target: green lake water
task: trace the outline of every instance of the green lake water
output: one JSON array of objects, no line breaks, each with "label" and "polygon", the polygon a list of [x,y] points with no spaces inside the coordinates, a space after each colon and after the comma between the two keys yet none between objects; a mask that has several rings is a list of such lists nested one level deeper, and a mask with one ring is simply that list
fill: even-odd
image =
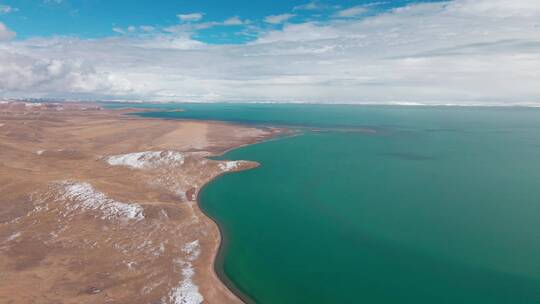
[{"label": "green lake water", "polygon": [[[293,303],[470,303],[481,304],[510,303],[540,303],[540,110],[517,108],[482,108],[294,105],[182,104],[161,106],[164,110],[180,107],[188,111],[147,113],[141,115],[174,119],[184,118],[222,120],[266,126],[286,126],[298,130],[299,134],[237,149],[227,153],[221,158],[258,161],[262,167],[220,177],[204,188],[199,199],[203,210],[218,222],[226,238],[218,271],[232,287],[258,304]],[[365,132],[366,127],[377,132]]]}]

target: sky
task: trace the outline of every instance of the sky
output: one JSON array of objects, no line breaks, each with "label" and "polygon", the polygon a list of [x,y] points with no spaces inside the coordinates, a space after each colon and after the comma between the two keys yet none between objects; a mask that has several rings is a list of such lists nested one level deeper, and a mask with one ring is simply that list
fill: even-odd
[{"label": "sky", "polygon": [[460,0],[442,1],[378,0],[290,1],[230,0],[184,1],[70,0],[0,0],[0,99],[25,98],[183,102],[279,102],[484,105],[540,105],[540,0]]}]

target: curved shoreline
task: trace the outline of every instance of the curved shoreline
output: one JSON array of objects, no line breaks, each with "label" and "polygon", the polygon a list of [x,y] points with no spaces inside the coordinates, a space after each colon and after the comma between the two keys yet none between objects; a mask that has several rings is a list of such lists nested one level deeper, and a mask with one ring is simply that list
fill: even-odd
[{"label": "curved shoreline", "polygon": [[[225,275],[224,266],[224,252],[228,241],[222,225],[213,217],[207,213],[201,205],[200,194],[208,185],[224,175],[225,173],[216,177],[201,187],[196,199],[197,203],[197,207],[202,214],[217,227],[219,237],[217,247],[214,251],[214,256],[212,262],[212,266],[213,272],[220,282],[241,301],[246,304],[255,304],[256,302],[238,288],[231,279]],[[242,171],[232,172],[235,173]]]},{"label": "curved shoreline", "polygon": [[[228,241],[227,236],[222,226],[217,219],[207,213],[201,205],[201,194],[207,186],[228,174],[232,174],[239,173],[244,171],[256,169],[262,165],[258,162],[250,161],[257,164],[255,167],[240,170],[232,172],[224,172],[216,176],[200,187],[196,199],[197,204],[196,205],[199,210],[205,216],[217,227],[219,239],[218,240],[218,246],[214,253],[214,257],[212,263],[212,267],[214,274],[223,285],[241,301],[246,304],[254,304],[257,302],[244,292],[238,287],[235,284],[225,273],[224,268],[224,254]],[[281,131],[265,139],[256,142],[240,145],[236,147],[233,147],[213,157],[220,157],[234,150],[249,146],[263,143],[281,138],[290,131],[280,129]]]},{"label": "curved shoreline", "polygon": [[[244,292],[225,274],[224,268],[224,254],[228,241],[227,236],[221,224],[213,217],[207,213],[201,205],[200,195],[205,188],[217,179],[227,175],[258,168],[262,164],[252,161],[248,161],[256,165],[249,168],[243,168],[235,171],[225,172],[215,176],[202,185],[200,187],[196,194],[195,201],[195,205],[198,211],[204,216],[206,220],[214,225],[217,229],[217,246],[213,249],[212,256],[212,274],[218,282],[238,300],[243,303],[248,304],[254,304],[257,302]],[[131,109],[113,109],[113,111],[118,110],[127,110],[123,115],[134,117],[138,119],[149,120],[178,121],[184,121],[188,122],[193,121],[226,124],[234,126],[241,126],[269,131],[269,134],[261,138],[255,140],[251,140],[229,148],[225,150],[212,151],[210,156],[205,157],[209,159],[219,158],[231,151],[245,147],[279,139],[279,138],[298,135],[298,132],[289,129],[285,127],[279,127],[267,125],[261,125],[257,126],[229,121],[224,121],[208,119],[176,118],[147,116],[143,114],[155,112],[163,112],[158,110],[140,111]]]},{"label": "curved shoreline", "polygon": [[[249,161],[257,164],[255,167],[243,169],[232,172],[224,172],[216,176],[200,187],[196,199],[198,210],[217,227],[219,239],[218,240],[218,246],[214,253],[214,257],[212,263],[213,272],[220,282],[241,301],[246,304],[255,304],[256,302],[252,297],[243,291],[225,274],[224,267],[225,251],[227,247],[228,240],[225,231],[219,221],[205,211],[201,204],[201,194],[208,185],[229,174],[239,173],[244,171],[256,169],[262,165],[260,163],[253,161]],[[299,135],[297,133],[287,129],[278,129],[280,131],[262,140],[233,147],[213,157],[220,157],[234,150],[253,145],[261,144],[267,142],[280,139],[280,138]],[[230,122],[224,122],[228,123],[234,124]]]},{"label": "curved shoreline", "polygon": [[[198,210],[211,223],[217,228],[217,247],[213,248],[212,269],[212,275],[234,296],[241,302],[247,304],[255,304],[256,302],[252,297],[242,290],[225,274],[224,265],[225,253],[228,243],[228,239],[224,229],[217,219],[208,214],[201,204],[200,195],[208,185],[220,178],[228,174],[232,174],[257,168],[262,165],[256,161],[243,160],[256,164],[256,166],[235,171],[229,172],[224,172],[212,178],[202,185],[200,187],[196,194],[195,201],[195,205]],[[294,130],[285,126],[257,125],[246,124],[230,121],[225,121],[210,119],[177,118],[171,117],[158,117],[144,114],[163,112],[156,109],[145,111],[138,111],[136,109],[129,109],[124,115],[135,117],[139,119],[183,121],[195,121],[233,125],[259,129],[269,131],[269,134],[264,137],[242,143],[236,146],[233,146],[225,150],[215,151],[206,158],[211,159],[218,158],[234,150],[279,139],[284,137],[295,136],[299,135],[301,132]]]}]

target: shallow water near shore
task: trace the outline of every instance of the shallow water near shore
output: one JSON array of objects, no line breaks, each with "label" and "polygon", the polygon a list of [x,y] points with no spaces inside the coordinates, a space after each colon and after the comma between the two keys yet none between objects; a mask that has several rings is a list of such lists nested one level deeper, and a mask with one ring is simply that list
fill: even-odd
[{"label": "shallow water near shore", "polygon": [[262,167],[220,177],[205,187],[200,198],[201,208],[220,224],[227,241],[222,251],[223,264],[220,270],[238,290],[259,303],[540,303],[540,125],[539,109],[360,106],[199,104],[159,105],[165,110],[181,108],[186,112],[149,112],[140,115],[149,117],[223,120],[260,125],[282,125],[300,129],[300,135],[282,138],[230,151],[221,158],[258,161]]}]

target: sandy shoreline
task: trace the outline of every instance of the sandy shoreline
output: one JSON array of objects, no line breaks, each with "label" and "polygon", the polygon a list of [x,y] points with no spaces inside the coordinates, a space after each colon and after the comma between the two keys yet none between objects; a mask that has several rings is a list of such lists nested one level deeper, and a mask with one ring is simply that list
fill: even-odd
[{"label": "sandy shoreline", "polygon": [[0,104],[0,241],[0,298],[15,303],[243,303],[221,280],[215,270],[222,237],[218,225],[201,210],[197,202],[199,190],[214,178],[222,174],[256,167],[256,162],[210,160],[206,157],[220,155],[229,150],[277,136],[279,129],[262,129],[219,122],[149,119],[126,115],[127,110],[104,110],[97,107],[71,105],[41,106],[14,103]]}]

